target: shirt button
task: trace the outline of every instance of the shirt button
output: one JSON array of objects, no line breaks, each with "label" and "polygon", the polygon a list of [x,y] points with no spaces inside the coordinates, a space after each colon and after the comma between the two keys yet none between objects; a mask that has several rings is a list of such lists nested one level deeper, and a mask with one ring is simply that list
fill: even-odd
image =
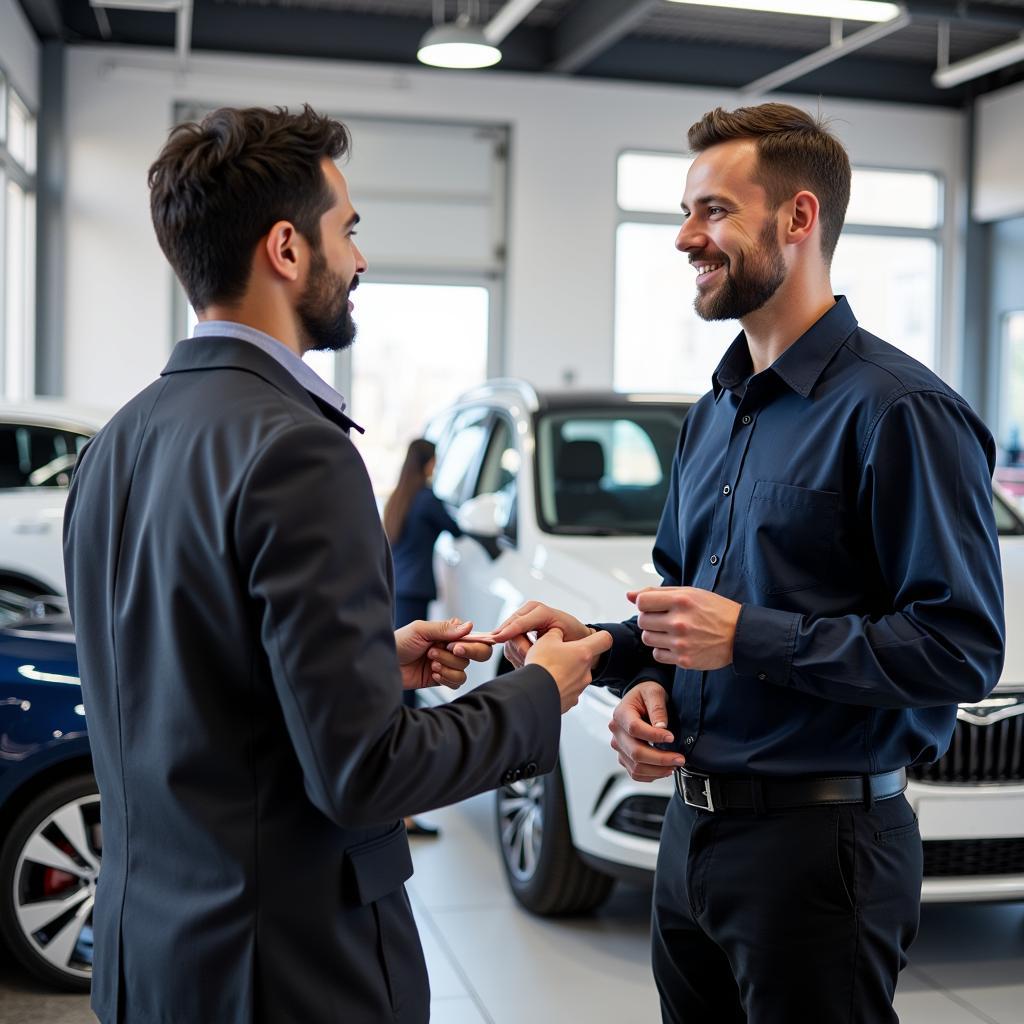
[{"label": "shirt button", "polygon": [[766,681],[768,678],[767,674],[763,672],[757,674],[758,680],[762,681]]},{"label": "shirt button", "polygon": [[686,746],[692,746],[696,739],[692,736],[687,736],[684,742]]},{"label": "shirt button", "polygon": [[750,415],[744,415],[741,420],[742,425],[749,425],[752,419]]},{"label": "shirt button", "polygon": [[710,558],[711,565],[717,565],[719,561],[719,557],[716,555],[712,555]]},{"label": "shirt button", "polygon": [[731,493],[731,489],[730,485],[726,484],[723,488],[722,494],[727,496]]}]

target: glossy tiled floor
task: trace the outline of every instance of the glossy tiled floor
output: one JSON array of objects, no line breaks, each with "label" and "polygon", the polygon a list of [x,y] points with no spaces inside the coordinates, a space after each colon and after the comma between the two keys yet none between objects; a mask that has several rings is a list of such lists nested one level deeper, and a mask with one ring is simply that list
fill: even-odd
[{"label": "glossy tiled floor", "polygon": [[[442,839],[415,841],[416,874],[409,887],[422,934],[433,990],[432,1024],[656,1024],[657,1004],[648,966],[648,894],[621,886],[598,916],[578,921],[543,921],[518,910],[506,890],[492,840],[491,797],[484,796],[431,816],[445,830]],[[904,1024],[1024,1024],[1024,903],[1007,905],[924,906],[920,935],[900,984],[896,1003]],[[93,1021],[85,997],[48,995],[33,987],[0,956],[0,1024],[82,1024]]]}]

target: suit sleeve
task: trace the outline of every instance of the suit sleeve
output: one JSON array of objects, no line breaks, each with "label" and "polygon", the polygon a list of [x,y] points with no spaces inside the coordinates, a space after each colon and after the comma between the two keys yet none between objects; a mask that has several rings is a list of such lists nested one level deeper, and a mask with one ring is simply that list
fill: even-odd
[{"label": "suit sleeve", "polygon": [[736,671],[835,702],[889,708],[929,707],[982,699],[997,683],[1003,662],[1005,632],[1000,555],[992,503],[991,475],[994,452],[991,436],[965,404],[935,393],[912,393],[895,400],[879,419],[865,445],[858,498],[860,519],[865,525],[888,596],[889,610],[877,615],[814,618],[788,611],[743,605],[734,641]]},{"label": "suit sleeve", "polygon": [[[675,676],[675,666],[655,662],[652,649],[642,642],[640,629],[635,616],[623,622],[593,624],[595,628],[607,630],[613,638],[613,644],[600,668],[595,683],[607,687],[622,696],[640,682],[653,681],[660,683],[667,692],[671,693]],[[679,490],[679,470],[683,437],[685,433],[685,420],[683,430],[673,463],[669,492],[662,512],[653,552],[653,562],[663,586],[681,586],[681,555],[678,525]]]},{"label": "suit sleeve", "polygon": [[457,524],[439,498],[432,491],[428,493],[426,509],[426,515],[432,525],[440,532],[448,532],[454,537],[458,538],[462,536],[462,532]]},{"label": "suit sleeve", "polygon": [[484,685],[441,708],[408,710],[401,705],[401,682],[392,627],[392,596],[388,579],[386,545],[364,465],[348,438],[327,421],[287,427],[269,441],[248,472],[237,502],[235,538],[239,562],[290,737],[300,761],[309,798],[326,815],[341,825],[362,826],[388,822],[498,787],[506,771],[520,767],[549,772],[556,762],[560,727],[560,699],[555,683],[545,670],[533,665]]}]

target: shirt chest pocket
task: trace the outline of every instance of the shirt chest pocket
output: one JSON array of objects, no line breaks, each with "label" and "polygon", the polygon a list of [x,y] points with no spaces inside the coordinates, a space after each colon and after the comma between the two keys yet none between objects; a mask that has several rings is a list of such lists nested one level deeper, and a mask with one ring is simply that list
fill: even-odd
[{"label": "shirt chest pocket", "polygon": [[838,493],[760,480],[754,486],[743,524],[743,570],[764,594],[782,594],[810,588],[825,580],[830,570],[835,542]]}]

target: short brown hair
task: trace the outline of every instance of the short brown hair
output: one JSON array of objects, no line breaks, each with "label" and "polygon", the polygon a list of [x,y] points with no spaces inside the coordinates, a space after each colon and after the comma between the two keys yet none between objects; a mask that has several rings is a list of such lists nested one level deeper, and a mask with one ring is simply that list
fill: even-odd
[{"label": "short brown hair", "polygon": [[822,250],[826,262],[830,263],[843,225],[850,194],[851,168],[846,150],[829,130],[827,123],[794,106],[778,103],[766,103],[727,111],[719,106],[689,128],[688,139],[691,150],[698,154],[717,144],[738,139],[749,139],[755,141],[758,154],[758,181],[765,190],[770,204],[776,209],[800,190],[812,191],[819,200]]},{"label": "short brown hair", "polygon": [[352,142],[346,125],[320,115],[306,104],[300,113],[289,114],[286,108],[219,108],[199,122],[176,125],[149,173],[151,215],[159,244],[180,280],[193,307],[200,312],[213,302],[232,302],[243,295],[249,279],[254,248],[275,222],[288,219],[315,249],[320,245],[319,219],[335,202],[319,162],[325,157],[335,160],[347,153]]}]

